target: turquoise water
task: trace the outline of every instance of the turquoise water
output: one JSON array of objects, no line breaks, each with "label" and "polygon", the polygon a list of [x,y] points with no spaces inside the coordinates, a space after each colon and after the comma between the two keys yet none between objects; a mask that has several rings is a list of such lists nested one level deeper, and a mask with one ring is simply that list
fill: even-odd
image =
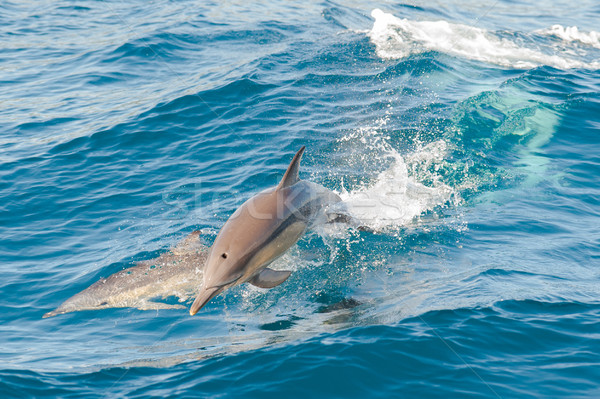
[{"label": "turquoise water", "polygon": [[[3,2],[0,6],[0,271],[0,390],[3,397],[446,397],[600,397],[600,197],[600,8],[595,1],[539,3],[518,1],[390,3],[384,2],[231,2],[130,0],[126,1]],[[353,214],[377,233],[325,226],[308,234],[274,266],[295,270],[287,282],[269,291],[242,284],[214,300],[194,318],[185,310],[142,311],[130,308],[75,312],[43,320],[42,315],[101,278],[164,252],[192,231],[200,228],[209,244],[230,214],[249,196],[278,182],[292,156],[303,145],[307,145],[300,176],[339,192]]]}]

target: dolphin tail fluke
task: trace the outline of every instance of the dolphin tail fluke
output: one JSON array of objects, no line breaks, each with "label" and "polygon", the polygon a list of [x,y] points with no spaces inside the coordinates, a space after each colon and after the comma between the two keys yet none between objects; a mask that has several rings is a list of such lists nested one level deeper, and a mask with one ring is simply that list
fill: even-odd
[{"label": "dolphin tail fluke", "polygon": [[197,296],[190,309],[190,315],[193,316],[202,308],[213,298],[221,292],[223,291],[223,287],[212,287],[207,289],[203,288],[199,295]]},{"label": "dolphin tail fluke", "polygon": [[301,158],[305,149],[305,146],[302,146],[296,154],[292,160],[280,183],[279,184],[278,188],[283,188],[291,186],[298,182],[299,178],[299,167]]},{"label": "dolphin tail fluke", "polygon": [[370,227],[362,223],[361,221],[354,217],[344,213],[331,212],[326,215],[328,219],[327,224],[331,224],[340,223],[346,224],[354,228],[359,231],[367,232],[372,233],[376,233],[376,231]]}]

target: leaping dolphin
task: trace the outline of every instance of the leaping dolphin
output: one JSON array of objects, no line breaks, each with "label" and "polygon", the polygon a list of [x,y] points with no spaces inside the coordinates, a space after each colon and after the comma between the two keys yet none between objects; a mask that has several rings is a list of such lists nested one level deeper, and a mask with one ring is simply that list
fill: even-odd
[{"label": "leaping dolphin", "polygon": [[189,235],[176,246],[169,251],[154,259],[138,262],[137,265],[120,271],[100,280],[68,299],[56,309],[43,315],[44,318],[50,317],[65,313],[83,310],[94,310],[107,308],[134,307],[142,310],[186,308],[182,305],[157,302],[152,299],[162,297],[177,296],[181,303],[192,295],[202,281],[204,264],[208,253],[208,247],[201,243],[199,230]]},{"label": "leaping dolphin", "polygon": [[264,190],[248,200],[235,211],[220,230],[209,252],[205,267],[203,285],[190,310],[190,314],[194,315],[214,297],[225,290],[239,284],[246,282],[261,288],[272,288],[284,282],[290,275],[292,271],[277,271],[266,267],[280,256],[298,241],[308,228],[319,221],[324,222],[334,221],[326,213],[328,206],[342,201],[338,195],[320,185],[299,179],[299,164],[305,149],[304,145],[295,155],[281,181],[277,186]]}]

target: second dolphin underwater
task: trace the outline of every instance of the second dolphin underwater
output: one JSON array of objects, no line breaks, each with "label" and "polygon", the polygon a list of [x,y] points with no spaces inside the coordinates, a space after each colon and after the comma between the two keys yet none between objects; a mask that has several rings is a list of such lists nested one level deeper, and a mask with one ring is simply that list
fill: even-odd
[{"label": "second dolphin underwater", "polygon": [[76,311],[112,308],[133,307],[143,310],[164,309],[177,309],[186,307],[179,304],[168,304],[156,299],[177,296],[181,303],[197,292],[197,287],[202,281],[204,263],[207,257],[208,249],[201,240],[201,235],[198,230],[190,234],[173,248],[153,259],[137,262],[137,265],[120,271],[98,281],[65,301],[56,309],[43,315],[45,318]]},{"label": "second dolphin underwater", "polygon": [[338,195],[322,186],[299,178],[299,166],[305,147],[303,146],[294,156],[281,181],[278,185],[265,190],[250,198],[235,211],[220,230],[209,252],[204,271],[203,285],[190,310],[190,314],[194,315],[214,297],[228,288],[247,282],[260,288],[272,288],[284,282],[290,276],[291,271],[272,270],[267,266],[279,257],[298,241],[309,228],[318,223],[337,222],[352,222],[350,217],[332,211],[329,207],[342,201]]}]

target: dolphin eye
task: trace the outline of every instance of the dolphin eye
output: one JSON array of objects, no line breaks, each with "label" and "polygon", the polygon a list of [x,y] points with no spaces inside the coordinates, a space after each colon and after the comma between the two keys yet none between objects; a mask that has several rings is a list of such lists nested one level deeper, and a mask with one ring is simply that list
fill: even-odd
[{"label": "dolphin eye", "polygon": [[227,253],[224,253],[220,256],[224,259],[227,259],[228,255]]}]

